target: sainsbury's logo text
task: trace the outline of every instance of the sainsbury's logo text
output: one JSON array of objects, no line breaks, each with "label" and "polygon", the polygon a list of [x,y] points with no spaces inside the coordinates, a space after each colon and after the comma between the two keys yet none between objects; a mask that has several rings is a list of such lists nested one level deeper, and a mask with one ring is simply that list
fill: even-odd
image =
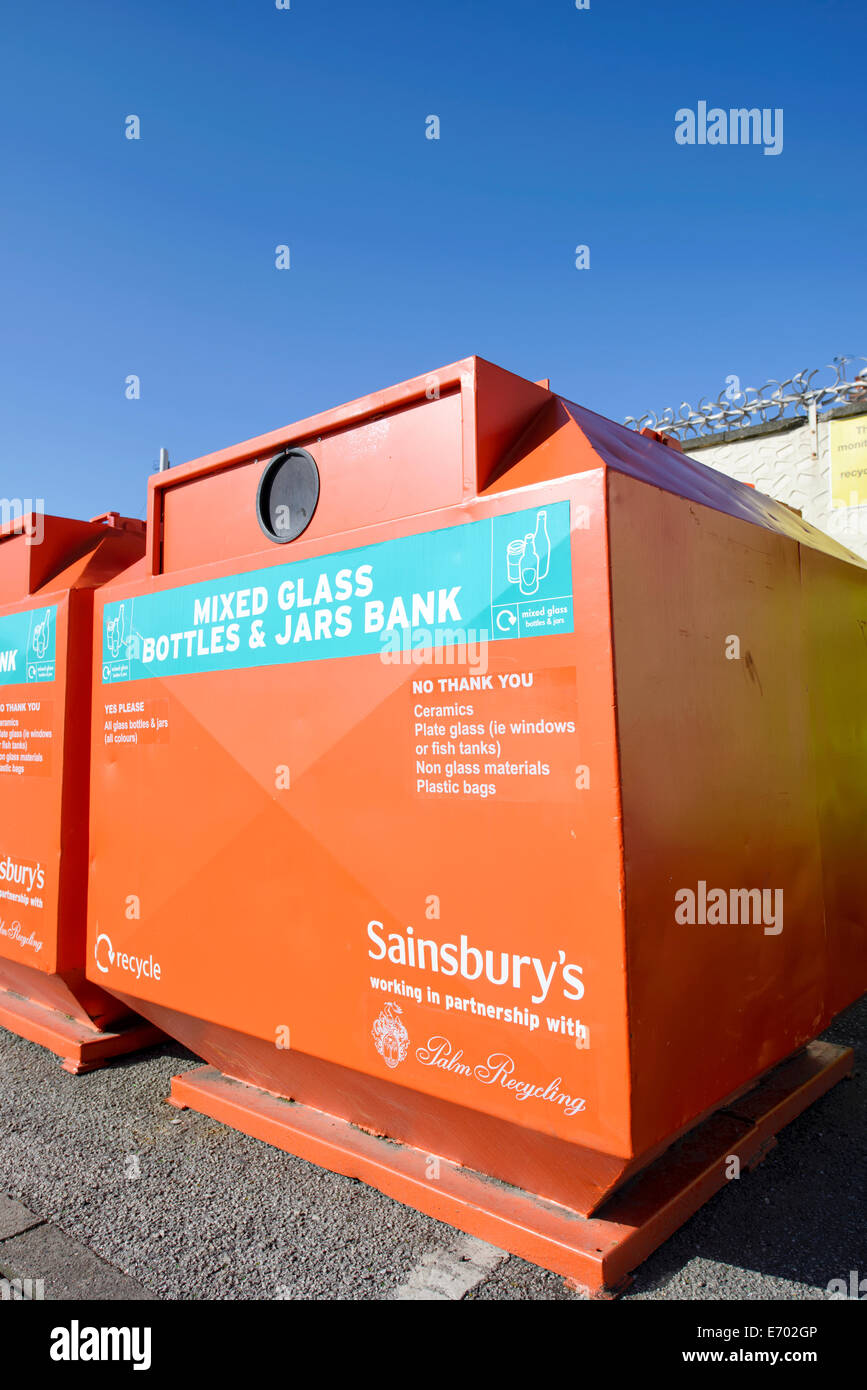
[{"label": "sainsbury's logo text", "polygon": [[461,935],[457,943],[415,938],[413,927],[408,926],[404,933],[393,931],[386,934],[382,921],[373,920],[368,923],[367,934],[374,947],[368,949],[369,958],[378,961],[387,958],[393,964],[474,981],[483,977],[494,986],[508,986],[517,990],[528,988],[539,989],[531,997],[531,1003],[545,1003],[559,970],[562,996],[570,1000],[580,1000],[584,995],[583,967],[567,960],[565,951],[560,948],[556,957],[546,963],[542,959],[503,951],[484,950],[469,944],[467,935]]},{"label": "sainsbury's logo text", "polygon": [[0,861],[0,882],[21,886],[25,892],[32,893],[35,889],[41,892],[45,883],[45,875],[40,863],[32,864],[13,861],[8,855]]}]

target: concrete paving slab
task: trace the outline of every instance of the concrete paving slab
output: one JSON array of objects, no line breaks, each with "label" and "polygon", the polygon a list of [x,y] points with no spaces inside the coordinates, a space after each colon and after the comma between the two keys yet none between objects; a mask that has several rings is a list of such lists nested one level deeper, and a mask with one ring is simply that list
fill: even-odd
[{"label": "concrete paving slab", "polygon": [[155,1295],[52,1224],[43,1223],[0,1242],[0,1275],[8,1281],[17,1280],[38,1282],[44,1291],[42,1295],[48,1301],[65,1299],[106,1301],[129,1300],[153,1300]]},{"label": "concrete paving slab", "polygon": [[7,1195],[0,1193],[0,1241],[22,1233],[37,1225],[41,1224],[44,1218],[36,1215]]}]

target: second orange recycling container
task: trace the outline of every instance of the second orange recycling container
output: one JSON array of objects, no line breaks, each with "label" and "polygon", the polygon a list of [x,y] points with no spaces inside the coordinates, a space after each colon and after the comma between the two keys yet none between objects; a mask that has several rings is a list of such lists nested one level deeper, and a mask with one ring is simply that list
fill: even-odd
[{"label": "second orange recycling container", "polygon": [[58,1053],[67,1071],[82,1072],[159,1037],[157,1030],[137,1019],[128,1006],[87,979],[84,967],[88,862],[93,596],[98,587],[140,559],[144,549],[144,524],[111,513],[88,522],[35,513],[7,520],[0,531],[0,1025]]}]

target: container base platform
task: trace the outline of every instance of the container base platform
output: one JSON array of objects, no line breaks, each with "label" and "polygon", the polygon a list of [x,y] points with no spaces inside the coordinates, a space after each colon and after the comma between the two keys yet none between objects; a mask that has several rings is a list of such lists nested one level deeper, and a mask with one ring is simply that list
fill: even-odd
[{"label": "container base platform", "polygon": [[77,1075],[100,1068],[115,1057],[166,1041],[165,1035],[152,1024],[136,1019],[116,1030],[102,1031],[90,1028],[60,1012],[8,991],[0,989],[0,1026],[59,1055],[65,1071]]},{"label": "container base platform", "polygon": [[815,1041],[767,1074],[755,1088],[718,1110],[627,1183],[589,1219],[557,1204],[439,1158],[436,1177],[431,1177],[432,1155],[361,1130],[347,1121],[234,1080],[207,1066],[173,1077],[169,1103],[199,1112],[326,1169],[362,1180],[400,1202],[558,1274],[597,1297],[616,1296],[628,1282],[628,1275],[732,1178],[732,1158],[738,1158],[737,1172],[757,1166],[774,1145],[774,1136],[852,1070],[853,1051]]}]

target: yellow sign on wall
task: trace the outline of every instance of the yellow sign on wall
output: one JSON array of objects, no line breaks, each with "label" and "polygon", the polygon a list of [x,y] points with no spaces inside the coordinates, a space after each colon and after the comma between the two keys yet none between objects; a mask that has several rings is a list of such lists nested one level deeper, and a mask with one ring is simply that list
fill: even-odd
[{"label": "yellow sign on wall", "polygon": [[867,506],[867,414],[852,418],[830,420],[830,449],[831,503],[833,508]]}]

